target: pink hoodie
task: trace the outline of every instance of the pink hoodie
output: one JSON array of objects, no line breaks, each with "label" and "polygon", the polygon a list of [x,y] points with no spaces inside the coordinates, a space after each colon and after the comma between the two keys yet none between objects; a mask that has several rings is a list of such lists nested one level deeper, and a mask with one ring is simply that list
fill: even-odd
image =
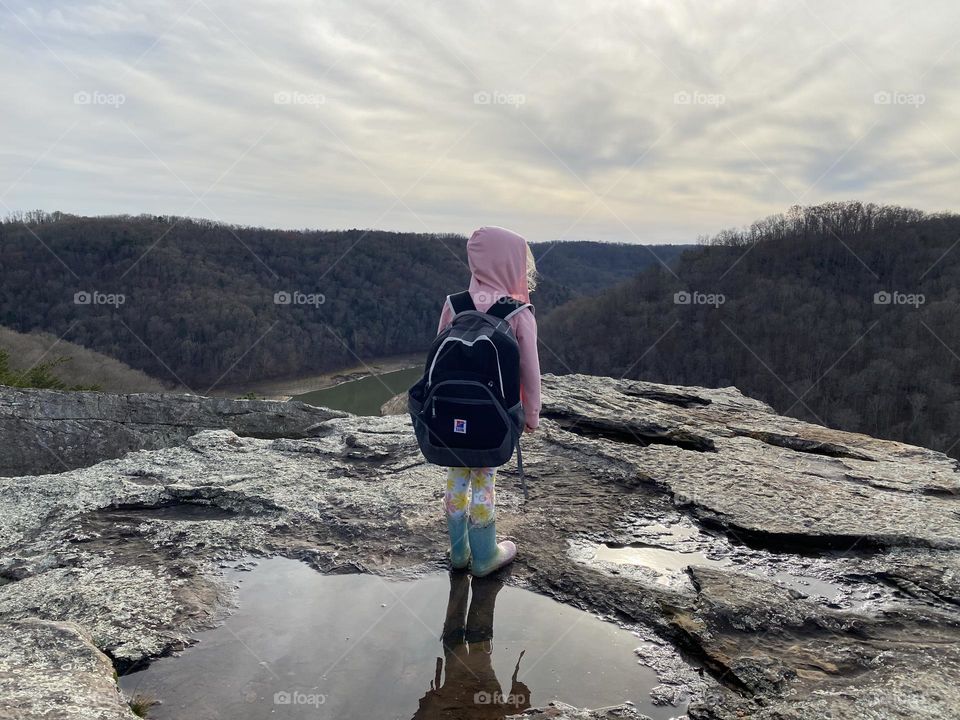
[{"label": "pink hoodie", "polygon": [[[523,237],[501,227],[482,227],[474,232],[467,244],[469,266],[472,274],[469,289],[476,308],[485,312],[499,297],[510,296],[523,302],[529,302],[526,266],[527,245]],[[517,337],[520,348],[521,398],[525,414],[525,424],[532,428],[538,428],[541,405],[540,370],[537,343],[537,324],[532,310],[525,310],[513,316],[509,322]],[[449,303],[445,301],[439,324],[438,333],[452,321],[454,313]]]}]

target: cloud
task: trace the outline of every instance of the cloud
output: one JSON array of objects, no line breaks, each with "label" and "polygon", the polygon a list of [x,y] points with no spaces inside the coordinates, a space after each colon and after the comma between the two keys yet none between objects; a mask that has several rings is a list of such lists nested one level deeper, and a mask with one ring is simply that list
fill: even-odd
[{"label": "cloud", "polygon": [[248,224],[284,227],[381,227],[416,231],[465,232],[483,223],[510,224],[534,239],[585,238],[648,242],[685,241],[803,203],[852,198],[950,210],[960,178],[960,129],[957,125],[960,9],[953,4],[909,9],[895,2],[592,2],[454,3],[338,0],[320,5],[302,0],[249,6],[218,0],[47,3],[41,10],[22,0],[8,0],[0,13],[0,71],[7,96],[0,170],[0,207],[60,209],[79,213],[187,213]]}]

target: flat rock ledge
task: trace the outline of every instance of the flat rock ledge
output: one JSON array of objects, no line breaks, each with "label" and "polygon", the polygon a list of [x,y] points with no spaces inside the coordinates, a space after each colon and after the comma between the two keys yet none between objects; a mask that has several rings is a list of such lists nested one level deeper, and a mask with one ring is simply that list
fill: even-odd
[{"label": "flat rock ledge", "polygon": [[344,417],[342,413],[301,403],[213,398],[184,394],[140,394],[114,395],[96,392],[65,392],[49,390],[0,387],[0,435],[4,440],[0,453],[0,476],[13,476],[70,470],[121,456],[134,450],[163,448],[181,443],[193,434],[206,429],[228,429],[240,436],[264,438],[304,438],[316,433],[325,421],[334,417]]},{"label": "flat rock ledge", "polygon": [[55,720],[81,717],[99,720],[133,720],[135,716],[118,688],[115,672],[110,659],[96,648],[91,638],[75,623],[29,619],[0,625],[0,633],[4,638],[4,649],[0,659],[0,717],[16,720],[40,717]]},{"label": "flat rock ledge", "polygon": [[[498,482],[499,530],[517,541],[521,553],[508,572],[508,581],[616,621],[639,635],[638,660],[656,671],[661,683],[650,696],[694,720],[798,720],[823,717],[956,719],[960,698],[960,470],[942,453],[784,418],[731,388],[676,387],[578,375],[544,377],[543,429],[523,440],[530,499],[524,503],[512,463],[501,469]],[[227,429],[204,430],[165,448],[138,451],[69,472],[0,479],[0,634],[16,640],[0,644],[0,717],[43,717],[56,693],[87,692],[104,699],[103,711],[68,705],[49,717],[110,718],[109,668],[88,648],[89,664],[50,674],[44,668],[92,643],[122,674],[192,644],[197,631],[221,620],[235,598],[221,568],[237,560],[278,555],[301,560],[323,573],[366,572],[402,577],[445,568],[446,533],[440,509],[443,471],[422,461],[406,416],[331,416],[309,437],[250,438]],[[556,705],[523,714],[532,718],[628,718],[632,708],[580,711]],[[619,560],[603,548],[629,554],[634,549],[690,560],[674,566]]]}]

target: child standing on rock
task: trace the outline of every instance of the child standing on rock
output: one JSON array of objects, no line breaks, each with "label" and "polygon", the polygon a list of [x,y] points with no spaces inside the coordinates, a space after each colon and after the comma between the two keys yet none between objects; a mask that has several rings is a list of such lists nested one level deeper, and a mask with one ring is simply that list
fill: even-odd
[{"label": "child standing on rock", "polygon": [[[456,568],[465,568],[469,563],[473,576],[484,576],[506,565],[514,559],[517,549],[512,541],[496,542],[496,468],[452,467],[448,469],[444,502],[451,545],[451,564]],[[524,238],[508,230],[497,227],[483,227],[474,232],[467,244],[468,261],[471,274],[469,293],[477,310],[487,312],[500,298],[512,298],[524,304],[529,303],[529,294],[535,287],[536,270],[532,254]],[[539,426],[540,398],[540,374],[537,344],[537,326],[532,307],[528,305],[507,319],[520,347],[520,391],[526,432],[531,433]],[[438,331],[442,331],[453,319],[455,312],[449,298],[443,305]]]},{"label": "child standing on rock", "polygon": [[[512,541],[496,542],[496,465],[505,463],[519,447],[520,432],[533,433],[539,425],[540,401],[540,371],[537,347],[537,327],[529,295],[535,286],[536,268],[528,244],[522,236],[500,227],[482,227],[473,233],[466,246],[472,279],[467,292],[448,296],[441,314],[438,332],[422,381],[410,390],[410,407],[421,448],[429,461],[448,466],[444,504],[449,534],[451,565],[458,570],[468,567],[474,576],[483,577],[512,562],[518,550]],[[489,458],[493,452],[497,460],[483,464],[475,461]]]}]

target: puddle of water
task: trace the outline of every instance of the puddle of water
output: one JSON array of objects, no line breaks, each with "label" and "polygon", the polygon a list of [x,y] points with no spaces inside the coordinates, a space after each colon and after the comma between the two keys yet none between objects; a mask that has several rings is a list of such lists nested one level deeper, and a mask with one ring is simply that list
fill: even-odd
[{"label": "puddle of water", "polygon": [[600,561],[622,564],[642,566],[663,573],[674,573],[682,571],[687,567],[691,565],[715,567],[725,567],[730,565],[730,561],[720,560],[713,560],[698,552],[684,552],[649,546],[627,546],[619,547],[608,545],[601,545],[596,548],[595,558]]},{"label": "puddle of water", "polygon": [[769,580],[810,597],[822,597],[832,602],[837,600],[843,593],[841,585],[810,576],[746,566],[735,562],[729,558],[713,559],[701,552],[676,550],[644,545],[632,545],[618,546],[610,544],[601,544],[595,548],[593,558],[597,561],[647,568],[657,574],[657,582],[666,585],[673,585],[673,578],[690,566],[729,568]]},{"label": "puddle of water", "polygon": [[843,594],[843,588],[840,584],[831,582],[815,577],[777,571],[770,574],[763,573],[753,570],[747,570],[749,573],[772,580],[777,583],[811,598],[823,598],[831,602],[838,601]]},{"label": "puddle of water", "polygon": [[470,581],[467,575],[432,574],[412,581],[393,581],[370,575],[323,576],[297,561],[273,559],[262,562],[251,572],[231,576],[239,581],[239,607],[220,627],[200,634],[199,643],[175,657],[160,659],[145,670],[120,678],[124,692],[152,695],[163,702],[149,713],[156,720],[168,718],[256,720],[263,718],[409,719],[414,718],[499,718],[558,699],[579,707],[600,707],[630,701],[655,720],[681,715],[684,709],[652,705],[648,691],[660,683],[655,672],[637,663],[634,649],[644,644],[628,631],[540,595],[486,579]]}]

